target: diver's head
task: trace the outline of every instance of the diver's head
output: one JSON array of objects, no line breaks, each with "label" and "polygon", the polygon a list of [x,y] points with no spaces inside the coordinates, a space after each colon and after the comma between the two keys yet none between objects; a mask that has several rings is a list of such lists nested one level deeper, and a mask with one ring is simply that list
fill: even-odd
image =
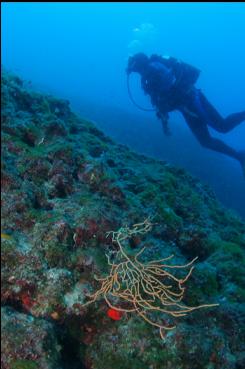
[{"label": "diver's head", "polygon": [[131,57],[129,57],[128,64],[126,71],[128,74],[132,72],[136,72],[142,74],[143,74],[147,67],[149,61],[148,56],[143,53],[138,53]]}]

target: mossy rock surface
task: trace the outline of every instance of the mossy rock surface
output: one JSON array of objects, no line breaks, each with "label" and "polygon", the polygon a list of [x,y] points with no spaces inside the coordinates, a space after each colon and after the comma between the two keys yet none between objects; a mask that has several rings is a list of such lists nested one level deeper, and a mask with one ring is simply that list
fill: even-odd
[{"label": "mossy rock surface", "polygon": [[[24,81],[2,70],[2,178],[2,232],[11,237],[2,241],[2,302],[4,306],[5,322],[2,335],[8,344],[3,347],[3,369],[18,369],[25,365],[27,369],[58,369],[77,368],[112,369],[116,368],[129,369],[236,369],[244,367],[242,359],[244,336],[244,266],[245,226],[244,221],[221,205],[209,188],[183,170],[131,151],[126,146],[117,144],[107,137],[90,122],[72,113],[67,101],[37,93],[26,87]],[[168,264],[177,265],[186,264],[196,257],[195,267],[187,282],[183,302],[189,306],[202,304],[219,303],[218,307],[198,310],[175,320],[176,329],[166,332],[163,340],[157,329],[141,319],[139,314],[127,313],[119,321],[113,321],[108,315],[108,307],[103,296],[85,309],[82,304],[100,285],[97,279],[108,275],[111,269],[107,256],[115,255],[117,246],[108,232],[139,223],[149,218],[154,223],[150,232],[138,235],[122,245],[131,258],[145,246],[140,262],[146,263],[173,255]],[[24,357],[21,343],[23,337],[28,343],[28,349]],[[169,314],[164,314],[159,320],[169,322]],[[184,278],[185,272],[177,269],[175,273]],[[11,314],[6,312],[7,307],[11,309]]]}]

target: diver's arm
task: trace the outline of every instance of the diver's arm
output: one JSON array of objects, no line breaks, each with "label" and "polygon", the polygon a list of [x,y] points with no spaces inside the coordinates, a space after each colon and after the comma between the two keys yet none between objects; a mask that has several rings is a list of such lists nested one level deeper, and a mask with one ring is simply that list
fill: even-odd
[{"label": "diver's arm", "polygon": [[168,125],[168,121],[169,117],[168,112],[171,111],[171,110],[168,103],[168,98],[167,94],[163,99],[163,96],[159,96],[158,92],[156,90],[152,89],[148,89],[149,86],[148,81],[146,78],[142,78],[141,81],[142,87],[145,92],[145,93],[150,95],[152,105],[157,108],[156,109],[156,114],[157,118],[161,120],[162,127],[165,135],[170,136],[171,134]]},{"label": "diver's arm", "polygon": [[167,113],[163,113],[159,110],[158,109],[156,113],[157,119],[158,117],[161,121],[162,126],[164,133],[166,136],[170,136],[171,134],[168,124],[169,118],[169,114]]}]

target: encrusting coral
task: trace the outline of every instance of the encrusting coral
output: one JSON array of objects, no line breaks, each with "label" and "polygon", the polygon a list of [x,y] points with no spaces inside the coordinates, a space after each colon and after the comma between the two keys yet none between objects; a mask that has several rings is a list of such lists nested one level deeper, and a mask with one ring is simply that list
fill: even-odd
[{"label": "encrusting coral", "polygon": [[[176,326],[166,326],[158,322],[155,316],[158,313],[164,313],[174,317],[184,316],[188,313],[194,310],[207,307],[217,306],[219,304],[207,304],[191,307],[185,305],[181,303],[184,296],[185,289],[184,284],[189,278],[194,268],[193,264],[197,259],[197,257],[188,263],[183,265],[168,265],[164,262],[171,259],[175,256],[173,255],[162,259],[150,261],[146,263],[142,263],[138,259],[145,249],[145,246],[133,257],[128,256],[122,244],[123,241],[137,234],[145,234],[151,230],[153,224],[148,218],[144,222],[133,225],[131,229],[128,227],[122,227],[116,232],[108,232],[107,235],[112,234],[112,241],[117,243],[118,250],[113,252],[114,262],[111,261],[111,257],[107,256],[109,265],[111,266],[110,274],[104,278],[95,278],[103,284],[96,292],[89,296],[91,300],[85,303],[83,307],[94,302],[101,296],[105,299],[109,307],[121,312],[135,312],[146,321],[150,324],[159,328],[161,337],[163,338],[162,329],[172,329]],[[191,267],[184,278],[178,278],[167,270],[170,269],[178,269]]]}]

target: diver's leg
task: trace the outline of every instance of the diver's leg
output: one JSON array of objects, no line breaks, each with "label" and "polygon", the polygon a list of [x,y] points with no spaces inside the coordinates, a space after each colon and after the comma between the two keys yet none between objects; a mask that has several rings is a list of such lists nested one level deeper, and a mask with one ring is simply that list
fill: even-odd
[{"label": "diver's leg", "polygon": [[202,146],[210,149],[224,154],[236,159],[241,163],[242,158],[241,157],[241,153],[232,148],[226,144],[222,141],[218,139],[211,137],[208,130],[207,125],[204,123],[198,118],[192,115],[183,112],[183,114],[188,125],[191,130]]},{"label": "diver's leg", "polygon": [[230,114],[226,119],[225,117],[225,126],[229,128],[226,132],[230,130],[231,130],[242,122],[245,121],[245,111],[242,111],[242,112]]},{"label": "diver's leg", "polygon": [[223,118],[207,99],[203,93],[199,91],[199,95],[200,101],[204,111],[204,115],[206,113],[207,117],[206,118],[206,123],[213,128],[219,132],[224,133],[226,133],[230,131],[245,120],[245,111],[240,112],[229,115],[227,118]]}]

